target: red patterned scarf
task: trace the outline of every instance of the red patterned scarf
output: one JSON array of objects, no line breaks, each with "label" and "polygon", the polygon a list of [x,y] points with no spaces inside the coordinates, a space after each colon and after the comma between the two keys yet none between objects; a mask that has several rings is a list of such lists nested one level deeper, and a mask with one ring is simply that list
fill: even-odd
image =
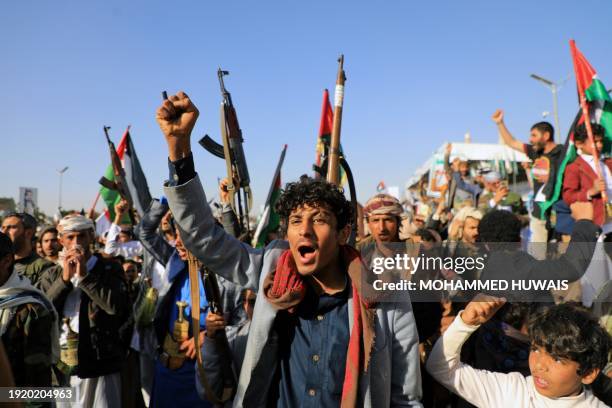
[{"label": "red patterned scarf", "polygon": [[[367,371],[375,335],[374,327],[375,311],[373,302],[366,301],[361,295],[362,273],[363,269],[359,252],[350,246],[340,246],[340,255],[343,265],[347,265],[347,273],[351,279],[352,289],[353,317],[353,326],[349,340],[341,403],[341,408],[353,408],[358,406],[358,390],[360,373]],[[263,288],[266,299],[278,310],[286,310],[292,314],[295,310],[296,306],[304,299],[306,291],[306,283],[298,271],[290,250],[286,250],[280,257],[275,270],[266,277]]]}]

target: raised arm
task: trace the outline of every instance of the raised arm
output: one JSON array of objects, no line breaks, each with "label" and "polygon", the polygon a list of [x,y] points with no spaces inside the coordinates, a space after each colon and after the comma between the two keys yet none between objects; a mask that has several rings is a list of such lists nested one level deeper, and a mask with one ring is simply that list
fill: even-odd
[{"label": "raised arm", "polygon": [[136,256],[141,256],[143,249],[139,241],[132,241],[125,243],[119,242],[119,234],[121,231],[120,225],[123,217],[128,211],[128,203],[122,198],[115,206],[115,220],[111,225],[107,237],[104,252],[112,256],[121,256],[125,258],[132,258]]},{"label": "raised arm", "polygon": [[143,216],[137,228],[137,236],[143,246],[160,264],[165,265],[167,264],[174,249],[158,232],[158,228],[161,221],[169,209],[168,205],[157,200],[152,200],[149,208]]},{"label": "raised arm", "polygon": [[432,376],[445,387],[463,398],[467,401],[479,407],[492,407],[503,406],[508,398],[517,398],[510,393],[511,375],[478,370],[460,361],[462,346],[472,333],[482,324],[492,317],[503,304],[503,300],[478,295],[475,301],[470,302],[464,311],[460,312],[454,321],[436,343],[426,363],[426,369]]},{"label": "raised arm", "polygon": [[254,249],[240,242],[222,229],[215,221],[199,179],[196,174],[191,153],[190,137],[199,113],[197,109],[185,93],[181,92],[164,101],[157,111],[157,120],[168,144],[171,178],[164,190],[185,246],[206,266],[215,272],[239,286],[257,288],[263,257],[263,251]]},{"label": "raised arm", "polygon": [[524,152],[524,144],[513,137],[504,122],[504,114],[503,110],[499,109],[495,111],[492,117],[498,128],[500,134],[505,144],[517,151]]}]

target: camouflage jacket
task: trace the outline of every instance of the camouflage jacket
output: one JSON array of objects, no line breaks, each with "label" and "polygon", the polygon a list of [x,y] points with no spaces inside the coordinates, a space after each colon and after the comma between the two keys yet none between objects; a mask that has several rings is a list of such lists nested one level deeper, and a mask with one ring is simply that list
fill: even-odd
[{"label": "camouflage jacket", "polygon": [[53,323],[53,315],[48,309],[38,303],[27,303],[16,307],[15,313],[2,338],[14,376],[16,387],[51,387],[51,363],[52,346],[49,334]]},{"label": "camouflage jacket", "polygon": [[56,266],[55,264],[39,256],[33,251],[29,256],[15,261],[14,268],[21,276],[25,276],[30,279],[32,285],[36,286],[43,273],[48,269]]}]

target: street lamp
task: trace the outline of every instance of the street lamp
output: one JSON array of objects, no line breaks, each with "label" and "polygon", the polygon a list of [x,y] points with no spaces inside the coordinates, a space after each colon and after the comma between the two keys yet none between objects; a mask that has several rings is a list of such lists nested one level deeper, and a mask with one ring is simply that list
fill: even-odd
[{"label": "street lamp", "polygon": [[569,80],[570,76],[569,76],[560,83],[556,83],[552,81],[535,74],[531,74],[530,77],[544,84],[551,89],[552,94],[553,98],[553,111],[555,126],[556,133],[561,136],[561,131],[559,123],[558,110],[558,99],[557,95],[560,88]]},{"label": "street lamp", "polygon": [[58,170],[57,171],[59,175],[59,195],[58,210],[61,211],[62,205],[62,184],[63,174],[67,171],[69,167],[67,166],[63,168]]}]

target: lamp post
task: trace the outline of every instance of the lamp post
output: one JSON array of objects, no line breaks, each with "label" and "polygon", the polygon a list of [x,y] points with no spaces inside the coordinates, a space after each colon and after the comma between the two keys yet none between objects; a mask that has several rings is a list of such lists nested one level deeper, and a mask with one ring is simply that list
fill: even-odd
[{"label": "lamp post", "polygon": [[560,83],[556,83],[552,81],[535,74],[531,74],[530,77],[544,84],[551,90],[553,98],[553,113],[555,125],[555,130],[558,135],[561,135],[561,131],[559,123],[558,108],[558,92],[561,87],[565,84],[570,77],[569,76]]},{"label": "lamp post", "polygon": [[65,166],[64,168],[57,170],[57,171],[59,175],[59,195],[58,206],[58,210],[61,211],[62,205],[62,184],[63,174],[67,171],[69,167]]}]

